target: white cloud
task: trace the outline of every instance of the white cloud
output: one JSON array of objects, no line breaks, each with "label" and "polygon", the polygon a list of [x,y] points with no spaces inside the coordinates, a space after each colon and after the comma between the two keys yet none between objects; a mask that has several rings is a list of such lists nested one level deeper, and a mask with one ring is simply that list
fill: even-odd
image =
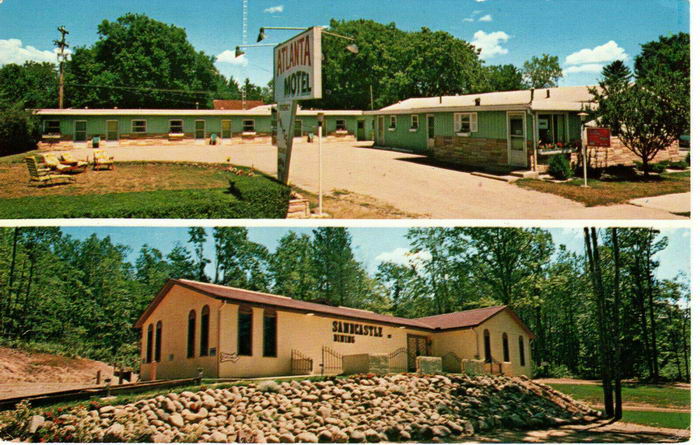
[{"label": "white cloud", "polygon": [[487,1],[485,0],[474,0],[478,3],[481,3]]},{"label": "white cloud", "polygon": [[389,252],[384,252],[376,256],[375,260],[379,263],[384,262],[390,262],[398,265],[409,266],[414,265],[419,268],[420,268],[422,262],[431,260],[430,252],[420,251],[414,254],[409,249],[403,248],[397,248]]},{"label": "white cloud", "polygon": [[479,18],[479,21],[482,22],[489,22],[493,21],[492,15],[488,14]]},{"label": "white cloud", "polygon": [[605,65],[601,64],[592,63],[588,64],[567,67],[563,71],[564,76],[565,75],[577,73],[600,73]]},{"label": "white cloud", "polygon": [[617,60],[625,61],[629,58],[624,49],[618,46],[616,42],[612,40],[602,45],[596,47],[592,49],[586,48],[580,50],[567,56],[565,60],[566,64],[573,65],[577,65],[601,63],[611,62]]},{"label": "white cloud", "polygon": [[476,19],[469,17],[471,18],[464,18],[463,21],[466,22],[474,22],[475,20]]},{"label": "white cloud", "polygon": [[508,54],[508,50],[502,47],[501,44],[506,42],[512,37],[503,31],[498,31],[490,33],[486,33],[481,29],[474,34],[472,44],[477,48],[481,49],[480,58],[485,59],[491,58],[500,55]]},{"label": "white cloud", "polygon": [[264,9],[264,12],[267,13],[273,14],[274,13],[280,13],[284,11],[284,5],[276,5],[278,6],[274,6]]},{"label": "white cloud", "polygon": [[248,64],[248,60],[245,55],[238,57],[235,56],[235,51],[229,50],[225,50],[217,56],[216,61],[217,63],[234,64],[232,65],[247,66]]},{"label": "white cloud", "polygon": [[17,39],[0,39],[0,66],[6,64],[14,63],[18,64],[22,64],[28,61],[45,62],[56,62],[56,51],[40,50],[32,46],[24,46],[21,40]]}]

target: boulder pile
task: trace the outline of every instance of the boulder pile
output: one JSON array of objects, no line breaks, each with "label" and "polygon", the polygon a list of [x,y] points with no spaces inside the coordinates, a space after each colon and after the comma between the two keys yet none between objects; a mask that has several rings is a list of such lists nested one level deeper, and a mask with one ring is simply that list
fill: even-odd
[{"label": "boulder pile", "polygon": [[266,442],[271,443],[320,442],[441,441],[459,441],[479,432],[500,428],[527,429],[594,421],[600,413],[548,387],[522,377],[443,375],[398,375],[377,376],[369,374],[344,378],[280,382],[267,381],[240,386],[210,388],[197,392],[172,393],[117,406],[108,405],[77,408],[53,418],[45,419],[35,415],[28,419],[21,440],[126,442],[130,441],[177,442]]}]

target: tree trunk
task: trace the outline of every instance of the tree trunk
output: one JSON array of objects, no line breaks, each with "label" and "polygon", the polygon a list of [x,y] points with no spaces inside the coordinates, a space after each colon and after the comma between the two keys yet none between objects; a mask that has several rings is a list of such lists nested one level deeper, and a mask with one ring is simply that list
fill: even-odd
[{"label": "tree trunk", "polygon": [[0,334],[6,334],[5,319],[6,315],[9,316],[10,307],[9,306],[13,285],[16,266],[16,262],[17,248],[20,231],[19,226],[13,229],[13,244],[9,274],[7,286],[6,285],[5,297],[0,308]]},{"label": "tree trunk", "polygon": [[647,240],[647,244],[645,247],[646,258],[645,259],[645,272],[647,284],[647,293],[649,308],[649,313],[651,336],[651,340],[652,374],[652,382],[658,382],[659,378],[658,356],[658,352],[656,334],[655,308],[653,294],[654,296],[653,279],[651,269],[651,235]]},{"label": "tree trunk", "polygon": [[619,421],[622,417],[621,371],[621,346],[620,323],[619,317],[620,309],[620,264],[619,245],[616,228],[612,228],[611,231],[613,245],[614,265],[614,301],[612,310],[613,328],[614,356],[612,366],[614,372],[615,392],[615,413],[614,418]]}]

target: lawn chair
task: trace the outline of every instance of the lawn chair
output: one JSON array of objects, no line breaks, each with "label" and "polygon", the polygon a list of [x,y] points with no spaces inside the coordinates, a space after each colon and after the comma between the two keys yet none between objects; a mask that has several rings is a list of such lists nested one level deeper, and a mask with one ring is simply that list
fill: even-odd
[{"label": "lawn chair", "polygon": [[55,171],[61,173],[68,173],[73,171],[73,167],[70,165],[62,163],[59,160],[54,154],[49,153],[40,155],[42,159],[42,163],[52,171]]},{"label": "lawn chair", "polygon": [[60,157],[60,163],[71,166],[71,171],[84,172],[87,168],[88,162],[84,161],[80,161],[74,158],[72,154],[68,153],[63,153]]},{"label": "lawn chair", "polygon": [[30,184],[35,183],[44,184],[67,183],[75,182],[75,178],[73,176],[62,174],[55,174],[48,168],[39,168],[36,158],[32,157],[24,157],[29,171],[30,179]]},{"label": "lawn chair", "polygon": [[94,154],[94,159],[93,168],[94,170],[103,169],[107,169],[114,170],[114,156],[109,156],[102,150],[95,150],[93,154]]}]

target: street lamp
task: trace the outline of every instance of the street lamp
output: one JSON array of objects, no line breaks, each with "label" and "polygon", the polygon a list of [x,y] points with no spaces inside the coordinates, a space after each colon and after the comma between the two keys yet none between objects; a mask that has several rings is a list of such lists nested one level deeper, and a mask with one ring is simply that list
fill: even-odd
[{"label": "street lamp", "polygon": [[305,30],[309,28],[301,27],[261,27],[259,30],[259,35],[258,33],[257,41],[258,43],[265,39],[266,35],[265,31],[266,29],[279,30]]},{"label": "street lamp", "polygon": [[252,48],[261,47],[268,47],[277,46],[277,44],[250,44],[248,45],[240,45],[236,46],[235,51],[235,57],[237,58],[246,54],[241,48],[246,47],[254,47]]},{"label": "street lamp", "polygon": [[585,125],[586,121],[585,120],[589,113],[582,111],[576,115],[578,115],[581,121],[581,148],[583,159],[583,170],[584,182],[583,187],[588,187],[587,180],[587,149],[586,145],[584,141],[585,133]]},{"label": "street lamp", "polygon": [[[352,43],[349,44],[344,48],[353,54],[358,54],[359,50],[358,46],[353,38],[323,30],[322,33],[324,34],[351,41]],[[260,42],[266,38],[265,30],[304,30],[309,29],[302,27],[261,27],[257,38],[257,42]]]},{"label": "street lamp", "polygon": [[318,214],[321,218],[323,215],[323,193],[322,170],[322,131],[324,119],[324,113],[320,112],[317,114],[318,136],[318,148],[319,170],[319,210]]}]

